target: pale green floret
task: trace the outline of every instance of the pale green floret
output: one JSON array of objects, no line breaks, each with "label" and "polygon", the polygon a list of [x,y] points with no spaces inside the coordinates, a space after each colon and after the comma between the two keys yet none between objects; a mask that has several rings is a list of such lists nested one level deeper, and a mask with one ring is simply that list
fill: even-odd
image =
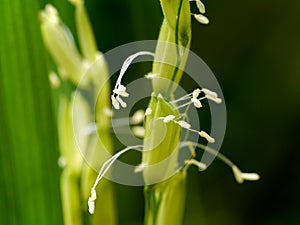
[{"label": "pale green floret", "polygon": [[61,21],[56,10],[52,5],[49,4],[45,6],[45,10],[40,13],[41,27],[42,34],[43,40],[51,55],[57,64],[59,68],[65,71],[63,79],[68,79],[77,84],[78,84],[81,77],[84,72],[84,68],[81,56],[80,55],[76,48],[73,38],[68,29]]},{"label": "pale green floret", "polygon": [[[180,132],[181,128],[176,124],[167,122],[179,116],[179,112],[174,108],[160,95],[157,96],[153,93],[151,99],[149,106],[153,112],[146,117],[145,126],[145,132],[144,145],[142,159],[142,164],[147,166],[143,169],[143,174],[146,185],[147,184],[160,181],[166,179],[176,171],[177,167],[178,150],[178,146],[180,139]],[[158,118],[164,118],[167,117],[164,121]]]},{"label": "pale green floret", "polygon": [[70,0],[71,3],[75,5],[75,15],[77,32],[83,57],[89,61],[90,62],[94,62],[96,58],[97,52],[98,52],[95,39],[87,13],[84,5],[84,1],[82,0]]}]

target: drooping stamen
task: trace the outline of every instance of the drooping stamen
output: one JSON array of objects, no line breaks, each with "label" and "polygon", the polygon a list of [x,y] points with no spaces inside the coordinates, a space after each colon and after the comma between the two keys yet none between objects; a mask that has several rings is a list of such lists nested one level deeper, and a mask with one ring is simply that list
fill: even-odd
[{"label": "drooping stamen", "polygon": [[261,177],[258,174],[254,173],[244,173],[239,170],[238,167],[234,166],[233,165],[232,170],[236,179],[238,183],[242,183],[245,181],[243,180],[255,181],[259,179]]},{"label": "drooping stamen", "polygon": [[140,51],[128,57],[124,62],[121,68],[118,79],[117,78],[116,84],[114,88],[113,93],[111,98],[113,107],[116,109],[120,109],[120,104],[124,109],[127,105],[120,97],[120,96],[124,97],[128,97],[129,95],[126,91],[126,87],[123,85],[121,83],[123,77],[128,68],[134,59],[142,55],[149,55],[154,57],[154,53],[146,51]]},{"label": "drooping stamen", "polygon": [[192,14],[197,21],[202,24],[207,24],[209,23],[209,19],[205,16],[201,14],[203,14],[206,12],[205,7],[205,5],[200,1],[202,0],[189,0],[192,1],[196,1],[196,5],[200,13],[200,14]]},{"label": "drooping stamen", "polygon": [[180,148],[187,147],[191,148],[192,145],[195,148],[199,148],[209,153],[214,156],[215,156],[220,160],[222,161],[232,169],[235,178],[238,183],[243,183],[244,180],[253,181],[259,180],[260,178],[259,174],[255,173],[244,173],[240,171],[240,170],[234,163],[221,153],[212,148],[209,147],[198,143],[188,141],[186,142],[181,142],[180,144]]},{"label": "drooping stamen", "polygon": [[123,154],[130,150],[135,150],[142,151],[143,146],[141,145],[137,145],[135,146],[131,146],[124,149],[120,151],[114,155],[103,164],[99,172],[95,182],[91,190],[91,195],[88,200],[88,205],[89,209],[88,210],[90,214],[93,214],[95,210],[95,201],[97,197],[96,194],[96,188],[98,184],[105,175],[109,169],[112,165],[117,159],[119,157]]}]

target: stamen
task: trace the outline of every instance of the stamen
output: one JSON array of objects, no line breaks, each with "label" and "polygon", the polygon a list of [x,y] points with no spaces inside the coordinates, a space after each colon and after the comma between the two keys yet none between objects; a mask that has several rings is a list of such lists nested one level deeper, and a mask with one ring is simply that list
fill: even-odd
[{"label": "stamen", "polygon": [[208,142],[213,143],[215,142],[215,139],[213,138],[204,131],[200,131],[199,134],[201,137],[205,138]]},{"label": "stamen", "polygon": [[191,125],[185,121],[182,120],[178,121],[173,121],[183,128],[188,129],[192,128],[191,127]]},{"label": "stamen", "polygon": [[198,88],[194,90],[192,94],[193,98],[196,98],[196,100],[201,92],[202,91]]},{"label": "stamen", "polygon": [[203,3],[199,0],[196,0],[196,4],[198,9],[199,9],[200,13],[204,14],[205,12],[205,7]]},{"label": "stamen", "polygon": [[134,126],[133,128],[132,126],[132,131],[134,135],[140,138],[143,138],[145,135],[145,128],[142,126]]},{"label": "stamen", "polygon": [[93,214],[95,210],[95,202],[96,198],[97,198],[95,189],[93,189],[95,188],[91,189],[91,195],[88,200],[88,210],[90,214]]},{"label": "stamen", "polygon": [[129,95],[126,91],[126,87],[120,84],[117,88],[113,90],[113,94],[114,93],[118,95],[121,95],[123,97],[128,97]]},{"label": "stamen", "polygon": [[120,105],[118,101],[117,100],[113,94],[111,97],[113,107],[116,109],[120,109]]},{"label": "stamen", "polygon": [[245,181],[243,180],[255,181],[260,179],[260,176],[256,173],[244,173],[239,170],[236,166],[233,166],[232,169],[233,172],[236,180],[238,183],[242,183]]},{"label": "stamen", "polygon": [[194,165],[198,167],[200,171],[201,170],[202,171],[207,169],[207,168],[206,164],[200,162],[194,159],[189,159],[191,160],[185,160],[184,162],[186,166],[185,169],[186,171],[190,165]]},{"label": "stamen", "polygon": [[174,120],[175,116],[173,115],[169,115],[165,117],[163,117],[163,121],[164,123],[168,123],[173,120]]},{"label": "stamen", "polygon": [[208,18],[201,14],[192,14],[197,21],[202,24],[206,24],[205,25],[209,23],[209,19]]},{"label": "stamen", "polygon": [[120,151],[113,156],[104,163],[101,168],[94,184],[91,190],[91,195],[88,200],[89,213],[92,214],[94,213],[95,209],[96,191],[95,191],[98,184],[107,172],[112,165],[117,159],[119,157],[123,154],[130,150],[135,150],[139,149],[139,151],[142,151],[143,146],[142,145],[139,145],[135,146],[131,146],[124,149]]},{"label": "stamen", "polygon": [[199,148],[215,156],[220,160],[222,161],[231,168],[234,174],[235,178],[238,183],[243,183],[244,180],[253,181],[259,180],[260,178],[259,174],[255,173],[245,173],[241,172],[239,168],[230,160],[225,156],[219,152],[218,152],[214,149],[207,146],[203,145],[199,143],[191,142],[181,142],[180,144],[180,148],[182,148],[188,146],[190,149],[192,145],[195,148]]},{"label": "stamen", "polygon": [[213,98],[217,98],[217,96],[218,98],[217,93],[205,88],[202,89],[202,90],[206,96],[211,96]]},{"label": "stamen", "polygon": [[117,95],[116,99],[120,104],[123,108],[126,108],[127,106],[126,102],[125,102],[118,96]]},{"label": "stamen", "polygon": [[144,110],[137,110],[133,115],[130,120],[131,124],[139,124],[143,122],[145,115],[145,114]]},{"label": "stamen", "polygon": [[[124,62],[120,71],[120,73],[118,79],[117,79],[115,87],[113,91],[112,99],[112,103],[115,109],[120,109],[120,103],[123,108],[124,108],[128,105],[118,96],[127,97],[130,95],[126,92],[126,87],[120,83],[126,71],[133,60],[139,56],[144,55],[150,55],[154,57],[154,53],[146,51],[140,51],[128,57]],[[116,97],[113,95],[117,95]]]},{"label": "stamen", "polygon": [[200,103],[200,99],[199,101],[198,99],[193,97],[191,100],[191,101],[194,105],[196,108],[201,108],[202,106],[201,101]]}]

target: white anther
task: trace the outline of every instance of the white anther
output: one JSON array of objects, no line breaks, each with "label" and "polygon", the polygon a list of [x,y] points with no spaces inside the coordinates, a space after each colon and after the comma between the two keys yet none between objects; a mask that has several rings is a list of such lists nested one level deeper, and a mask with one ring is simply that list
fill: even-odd
[{"label": "white anther", "polygon": [[212,91],[205,88],[202,89],[202,90],[206,96],[210,96],[214,98],[217,98],[218,97],[217,93]]},{"label": "white anther", "polygon": [[128,97],[129,95],[126,91],[126,87],[120,84],[117,88],[113,90],[113,94],[114,93],[123,97]]},{"label": "white anther", "polygon": [[213,143],[215,142],[215,139],[213,138],[204,131],[200,131],[199,134],[201,137],[205,138],[208,142]]},{"label": "white anther", "polygon": [[208,24],[209,23],[209,19],[203,15],[201,14],[193,14],[194,17],[199,23],[204,24]]},{"label": "white anther", "polygon": [[193,103],[196,108],[201,108],[202,106],[201,102],[199,102],[201,101],[195,98],[191,98],[191,102]]},{"label": "white anther", "polygon": [[167,123],[173,120],[175,117],[174,115],[169,115],[165,117],[164,116],[163,121],[165,123]]},{"label": "white anther", "polygon": [[93,186],[91,190],[91,195],[88,200],[88,203],[89,213],[92,214],[94,213],[95,209],[96,192],[95,190],[98,184],[102,179],[108,171],[113,164],[118,158],[119,157],[130,150],[137,150],[142,151],[143,146],[142,145],[139,145],[135,146],[131,146],[124,149],[120,151],[111,157],[111,158],[104,162],[104,163],[100,169],[99,173]]},{"label": "white anther", "polygon": [[142,126],[133,126],[132,129],[133,134],[138,137],[141,138],[143,138],[145,135],[145,128]]},{"label": "white anther", "polygon": [[95,210],[95,202],[89,198],[88,201],[88,210],[90,214],[94,214]]},{"label": "white anther", "polygon": [[206,98],[213,101],[218,104],[222,103],[222,99],[218,98],[219,97],[216,98],[212,96],[208,95],[206,95]]},{"label": "white anther", "polygon": [[202,91],[198,88],[194,90],[192,94],[193,98],[198,98],[198,97],[201,92]]},{"label": "white anther", "polygon": [[145,114],[144,110],[137,110],[133,115],[130,120],[131,124],[138,124],[143,122],[145,115]]},{"label": "white anther", "polygon": [[152,114],[152,109],[148,107],[145,112],[145,116],[148,116]]},{"label": "white anther", "polygon": [[150,73],[152,72],[148,73],[149,74],[145,75],[145,78],[150,79],[151,79],[155,78],[159,75],[155,73]]},{"label": "white anther", "polygon": [[236,180],[238,183],[242,183],[245,181],[243,180],[255,181],[260,179],[260,176],[256,173],[244,173],[239,170],[238,167],[234,166],[233,165],[232,170],[233,172]]},{"label": "white anther", "polygon": [[200,162],[194,159],[189,159],[191,160],[185,160],[184,163],[189,166],[192,165],[194,165],[198,167],[200,171],[201,169],[202,171],[207,169],[207,168],[206,164]]},{"label": "white anther", "polygon": [[205,7],[203,3],[199,0],[196,0],[196,4],[198,9],[199,9],[200,13],[204,14],[205,12]]},{"label": "white anther", "polygon": [[97,198],[95,189],[93,187],[91,190],[91,195],[88,200],[88,210],[90,214],[93,214],[95,210],[95,202],[96,198]]},{"label": "white anther", "polygon": [[191,125],[185,121],[181,120],[182,121],[176,121],[177,124],[183,128],[188,129],[192,128],[191,127]]},{"label": "white anther", "polygon": [[113,107],[116,109],[120,109],[120,105],[116,98],[115,98],[113,94],[111,97]]},{"label": "white anther", "polygon": [[127,106],[126,102],[125,102],[118,96],[117,95],[116,99],[120,104],[123,108],[126,108]]}]

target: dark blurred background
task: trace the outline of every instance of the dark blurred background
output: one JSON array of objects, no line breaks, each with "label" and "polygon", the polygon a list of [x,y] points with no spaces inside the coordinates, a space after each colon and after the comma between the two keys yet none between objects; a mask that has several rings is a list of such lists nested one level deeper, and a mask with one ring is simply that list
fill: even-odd
[{"label": "dark blurred background", "polygon": [[[191,50],[198,54],[210,67],[216,76],[222,88],[227,108],[227,131],[221,151],[239,165],[242,170],[258,172],[261,176],[260,182],[247,182],[242,185],[236,183],[230,170],[222,163],[216,160],[207,171],[201,173],[195,168],[191,168],[189,173],[185,224],[226,225],[238,224],[249,225],[258,224],[271,225],[300,225],[300,197],[299,193],[300,183],[298,168],[300,159],[299,136],[300,121],[299,117],[300,107],[300,28],[300,5],[298,0],[280,1],[263,0],[257,1],[219,0],[221,1],[203,1],[206,7],[210,24],[206,26],[200,24],[193,20],[193,33]],[[103,52],[129,42],[157,38],[161,22],[163,17],[158,0],[115,0],[111,1],[97,0],[86,0],[87,7],[96,36],[99,48]],[[119,210],[121,224],[142,224],[143,216],[143,188],[129,187],[118,185]],[[63,7],[64,11],[60,13],[66,23],[74,29],[72,14],[73,7],[64,1],[52,1],[58,8]]]}]

